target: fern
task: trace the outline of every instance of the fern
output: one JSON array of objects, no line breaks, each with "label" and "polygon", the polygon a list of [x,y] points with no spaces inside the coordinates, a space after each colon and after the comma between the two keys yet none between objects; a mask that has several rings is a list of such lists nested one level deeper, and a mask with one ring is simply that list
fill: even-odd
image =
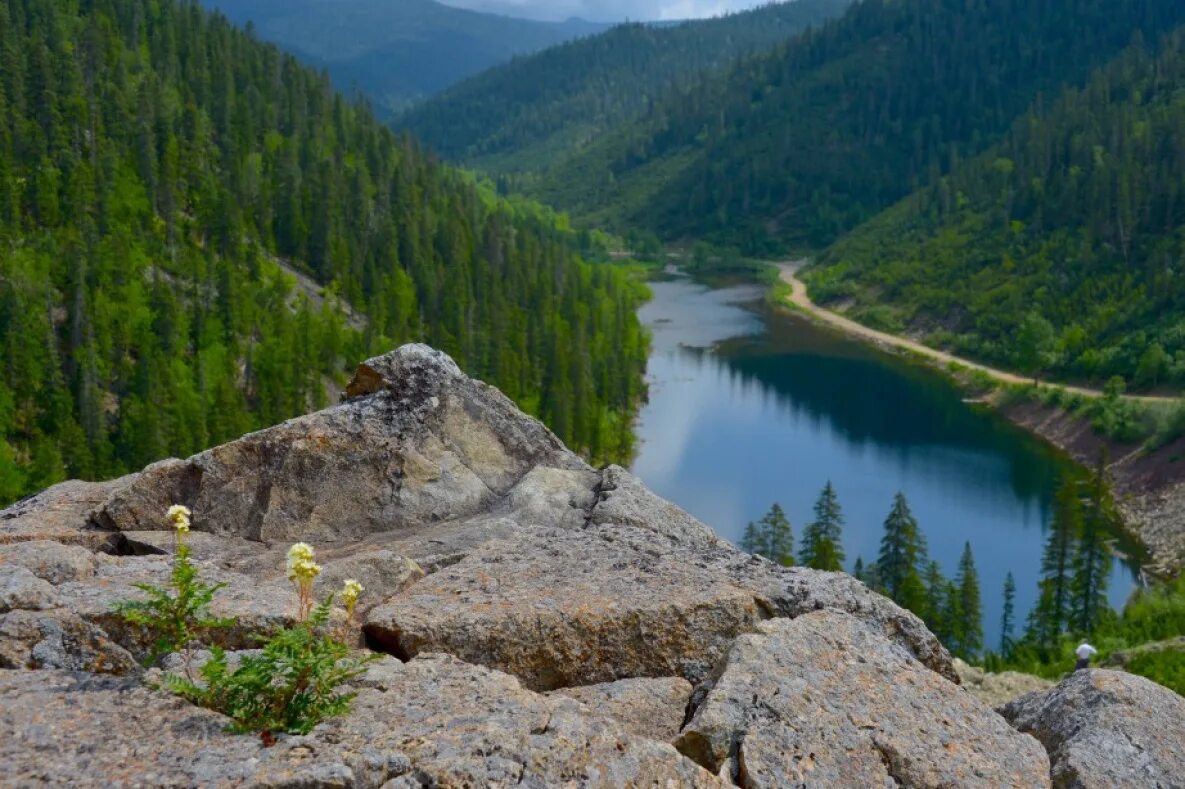
[{"label": "fern", "polygon": [[116,604],[113,610],[129,623],[146,629],[155,635],[154,646],[145,664],[150,665],[166,654],[185,651],[201,632],[235,625],[235,619],[210,617],[207,610],[215,594],[225,587],[225,583],[205,584],[199,580],[197,570],[191,560],[191,549],[179,540],[169,583],[164,589],[145,582],[134,586],[147,594],[147,599],[123,601]]},{"label": "fern", "polygon": [[243,656],[238,667],[231,672],[224,649],[212,649],[212,658],[201,669],[201,684],[179,675],[166,677],[165,687],[198,704],[225,714],[234,721],[230,730],[238,733],[279,732],[306,734],[322,720],[347,713],[355,693],[340,693],[341,686],[364,672],[367,664],[376,659],[376,655],[352,659],[348,646],[325,633],[333,599],[332,595],[315,609],[309,618],[279,632],[267,639],[260,654]]}]

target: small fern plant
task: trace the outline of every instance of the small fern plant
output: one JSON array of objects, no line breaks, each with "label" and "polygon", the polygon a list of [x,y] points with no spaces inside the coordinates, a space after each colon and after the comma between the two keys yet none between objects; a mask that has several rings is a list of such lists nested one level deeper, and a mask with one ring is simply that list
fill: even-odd
[{"label": "small fern plant", "polygon": [[191,550],[184,540],[190,529],[190,511],[182,505],[172,505],[166,515],[175,532],[175,552],[169,584],[162,588],[145,582],[134,586],[147,594],[147,599],[121,601],[115,605],[114,611],[130,624],[144,628],[155,637],[153,648],[146,661],[146,665],[151,665],[164,655],[176,652],[185,655],[187,673],[189,664],[190,646],[200,635],[211,630],[233,626],[236,620],[212,617],[208,613],[208,608],[215,595],[225,584],[207,584],[200,581],[191,557]]},{"label": "small fern plant", "polygon": [[225,714],[233,720],[231,730],[240,733],[260,733],[266,743],[274,731],[305,735],[324,719],[347,713],[356,693],[340,691],[341,686],[364,672],[367,664],[379,656],[350,657],[350,647],[326,633],[334,597],[330,596],[304,620],[278,632],[266,641],[259,655],[243,655],[236,670],[230,670],[225,650],[212,649],[212,657],[200,670],[201,684],[178,674],[165,679],[166,688],[198,704]]}]

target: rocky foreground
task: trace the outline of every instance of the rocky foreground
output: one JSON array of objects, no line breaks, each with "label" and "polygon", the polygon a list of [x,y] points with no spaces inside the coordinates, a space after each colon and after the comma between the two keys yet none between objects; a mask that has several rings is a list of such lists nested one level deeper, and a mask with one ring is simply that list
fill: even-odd
[{"label": "rocky foreground", "polygon": [[[1115,672],[1084,672],[1042,696],[1024,697],[999,715],[961,686],[949,655],[917,618],[845,575],[781,568],[738,551],[619,468],[592,469],[497,391],[465,377],[449,358],[422,346],[409,346],[361,365],[343,403],[183,460],[164,461],[116,482],[61,484],[0,514],[0,785],[501,786],[1049,786],[1182,785],[1185,701],[1159,686]],[[241,649],[291,618],[295,606],[284,572],[284,551],[296,539],[317,545],[324,590],[356,577],[365,587],[358,643],[388,654],[360,679],[352,713],[265,748],[259,737],[225,734],[226,719],[147,686],[137,661],[148,650],[145,636],[110,613],[113,602],[137,596],[133,583],[164,581],[174,540],[161,515],[175,502],[193,509],[191,544],[205,579],[228,582],[212,613],[238,617],[238,627],[216,634],[223,647]],[[1092,758],[1114,762],[1107,771],[1092,773]]]}]

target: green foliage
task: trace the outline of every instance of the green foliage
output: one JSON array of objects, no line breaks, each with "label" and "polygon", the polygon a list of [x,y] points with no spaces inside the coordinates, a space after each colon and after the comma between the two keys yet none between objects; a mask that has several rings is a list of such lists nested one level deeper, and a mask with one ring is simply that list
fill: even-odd
[{"label": "green foliage", "polygon": [[179,540],[174,558],[169,584],[164,588],[145,583],[134,585],[147,594],[147,599],[122,601],[113,608],[124,620],[133,625],[144,628],[154,636],[154,647],[146,662],[150,666],[165,654],[187,651],[191,643],[214,629],[232,627],[235,620],[210,617],[207,610],[214,595],[227,584],[205,584],[199,580],[197,569],[191,559],[191,549]]},{"label": "green foliage", "polygon": [[967,660],[974,660],[983,650],[982,602],[977,570],[975,566],[970,543],[966,543],[959,564],[957,574],[952,585],[957,597],[958,605],[958,618],[953,624],[953,643],[952,650]]},{"label": "green foliage", "polygon": [[201,684],[179,675],[169,675],[165,680],[166,688],[198,704],[225,714],[234,721],[232,730],[240,733],[279,732],[306,734],[322,720],[347,713],[355,693],[342,693],[341,686],[364,672],[367,664],[379,656],[352,658],[349,647],[326,633],[333,599],[331,594],[306,620],[278,632],[264,643],[261,655],[243,655],[237,668],[231,671],[224,649],[213,648],[211,658],[201,669]]},{"label": "green foliage", "polygon": [[778,564],[791,567],[794,563],[793,544],[794,540],[791,525],[784,511],[778,503],[774,503],[768,513],[756,522],[751,522],[747,525],[740,545],[741,549],[753,554],[760,555]]},{"label": "green foliage", "polygon": [[600,135],[644,116],[662,94],[704,72],[720,72],[748,54],[768,50],[810,25],[841,14],[851,0],[798,0],[792,3],[771,4],[745,12],[669,26],[642,24],[622,24],[600,35],[584,38],[493,68],[411,109],[395,121],[399,127],[408,129],[445,156],[494,173],[538,171],[591,145]]},{"label": "green foliage", "polygon": [[[578,149],[528,186],[533,193],[589,222],[647,226],[669,238],[706,237],[758,254],[783,249],[820,249],[925,183],[931,183],[1001,138],[1035,100],[1082,81],[1140,34],[1150,41],[1185,21],[1185,9],[1175,0],[998,0],[862,0],[841,18],[792,38],[772,52],[739,61],[725,74],[708,73],[656,98],[644,116]],[[978,184],[964,193],[1007,202],[1010,184],[1026,185],[1027,165],[1004,150],[993,153]],[[1003,237],[1029,234],[1034,218],[1028,212],[986,217]],[[955,257],[955,268],[969,268],[982,257],[971,254],[966,262]],[[958,190],[949,189],[945,201],[953,207],[960,202]],[[954,301],[944,300],[930,311],[941,316]],[[1079,256],[1065,255],[1065,267],[1082,265]],[[1165,136],[1150,133],[1142,144],[1155,145]],[[925,279],[908,281],[920,292],[929,286]],[[984,291],[978,300],[990,302],[994,294]],[[1021,299],[1033,296],[1033,290],[1019,289]],[[1053,156],[1065,147],[1043,147]]]},{"label": "green foliage", "polygon": [[354,363],[407,342],[424,341],[451,354],[466,371],[495,385],[595,462],[629,459],[632,448],[631,418],[642,395],[647,338],[634,313],[645,292],[615,267],[583,264],[576,251],[582,240],[555,213],[520,199],[501,198],[469,176],[440,166],[414,143],[384,128],[366,107],[335,94],[324,77],[187,0],[99,0],[82,4],[0,0],[0,408],[0,502],[70,477],[93,479],[117,476],[167,456],[184,456],[326,404]]},{"label": "green foliage", "polygon": [[1028,373],[1037,379],[1042,371],[1052,365],[1056,359],[1054,326],[1038,313],[1030,312],[1022,320],[1016,335],[1016,361],[1020,369]]},{"label": "green foliage", "polygon": [[1049,649],[1058,641],[1070,622],[1072,601],[1071,574],[1077,543],[1082,532],[1083,513],[1078,491],[1079,482],[1076,478],[1067,476],[1058,488],[1055,498],[1055,512],[1042,558],[1038,603],[1030,613],[1025,639],[1040,649]]},{"label": "green foliage", "polygon": [[926,603],[926,596],[921,579],[927,564],[927,548],[925,539],[903,493],[899,492],[895,497],[892,508],[884,523],[884,532],[876,565],[877,576],[880,586],[886,595],[903,606],[916,612],[924,610]]},{"label": "green foliage", "polygon": [[1185,651],[1166,649],[1147,651],[1131,657],[1123,668],[1129,672],[1143,676],[1171,689],[1180,695],[1185,696]]},{"label": "green foliage", "polygon": [[[872,305],[886,305],[907,318],[908,328],[925,332],[938,322],[946,329],[945,345],[962,354],[1036,373],[1101,382],[1119,375],[1141,390],[1185,383],[1185,288],[1171,263],[1185,255],[1185,151],[1172,144],[1185,122],[1181,88],[1185,81],[1185,34],[1180,3],[1116,3],[1115,31],[1125,30],[1127,49],[1099,49],[1111,62],[1088,58],[1098,69],[1081,84],[1078,77],[1063,80],[1070,88],[1037,99],[993,148],[924,175],[914,193],[855,229],[819,257],[817,274],[851,301],[854,315]],[[1115,399],[1096,417],[1106,435],[1127,441],[1148,428],[1133,404]],[[1135,31],[1130,13],[1137,5],[1169,12],[1158,24]],[[1035,336],[1028,332],[1035,315],[1048,322]]]},{"label": "green foliage", "polygon": [[[1179,649],[1161,647],[1159,643],[1175,638],[1185,631],[1185,575],[1172,581],[1154,584],[1135,593],[1118,616],[1108,616],[1098,623],[1092,642],[1099,650],[1098,663],[1106,663],[1112,654],[1125,652],[1124,670],[1141,675],[1181,693],[1185,692],[1181,668],[1185,665],[1185,657]],[[1042,647],[1024,639],[1002,655],[989,655],[985,664],[992,670],[1015,670],[1056,679],[1073,669],[1074,663],[1074,649],[1082,639],[1078,634],[1064,634],[1052,643]]]},{"label": "green foliage", "polygon": [[1013,576],[1010,571],[1006,577],[1003,589],[1003,604],[1001,620],[1001,638],[999,650],[1001,654],[1007,655],[1011,652],[1015,639],[1015,604],[1016,584]]},{"label": "green foliage", "polygon": [[831,571],[841,571],[845,556],[842,544],[842,531],[844,520],[841,507],[835,490],[829,480],[822,491],[814,507],[815,520],[804,528],[798,563],[809,568]]}]

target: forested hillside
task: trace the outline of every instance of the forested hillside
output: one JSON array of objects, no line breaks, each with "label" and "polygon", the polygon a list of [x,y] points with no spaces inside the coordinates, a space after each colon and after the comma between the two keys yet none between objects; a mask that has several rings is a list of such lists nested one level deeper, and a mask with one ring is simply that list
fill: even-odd
[{"label": "forested hillside", "polygon": [[622,457],[630,446],[629,418],[640,393],[646,341],[634,315],[638,288],[610,268],[585,265],[574,254],[572,237],[539,207],[497,200],[489,191],[442,167],[331,90],[324,78],[191,3],[168,0],[97,0],[87,3],[3,0],[0,5],[0,498],[5,501],[66,477],[110,477],[170,454],[181,456],[321,405],[358,360],[412,339],[430,342],[546,420],[570,444],[597,458]]},{"label": "forested hillside", "polygon": [[381,115],[389,115],[426,96],[519,55],[538,51],[567,40],[605,30],[609,25],[575,19],[565,22],[542,22],[460,9],[430,0],[202,0],[206,6],[220,10],[241,27],[251,22],[259,35],[298,55],[304,62],[327,69],[339,91],[363,90],[373,101]]},{"label": "forested hillside", "polygon": [[795,0],[716,18],[688,22],[672,27],[631,24],[518,59],[465,81],[395,119],[396,127],[406,128],[443,155],[489,172],[520,172],[541,170],[593,142],[598,136],[646,113],[672,86],[694,80],[701,72],[721,70],[743,56],[770,48],[808,27],[840,15],[852,0]]},{"label": "forested hillside", "polygon": [[1138,31],[1153,39],[1185,20],[1185,3],[1169,0],[862,0],[839,20],[798,37],[772,53],[739,63],[726,77],[706,78],[657,102],[644,119],[552,169],[533,193],[591,223],[646,226],[669,238],[710,235],[753,251],[820,247],[999,138],[1039,94],[1054,95],[1064,84],[1081,84],[1093,69],[1116,55]]},{"label": "forested hillside", "polygon": [[1023,369],[1032,365],[1018,332],[1026,324],[1046,338],[1039,365],[1073,376],[1101,379],[1120,374],[1141,387],[1185,383],[1185,284],[1182,280],[1185,238],[1185,28],[1160,41],[1138,42],[1095,76],[1084,89],[1070,91],[1047,107],[1039,104],[1016,123],[1005,141],[860,228],[827,252],[810,278],[816,298],[854,299],[857,315],[931,334],[931,341]]}]

